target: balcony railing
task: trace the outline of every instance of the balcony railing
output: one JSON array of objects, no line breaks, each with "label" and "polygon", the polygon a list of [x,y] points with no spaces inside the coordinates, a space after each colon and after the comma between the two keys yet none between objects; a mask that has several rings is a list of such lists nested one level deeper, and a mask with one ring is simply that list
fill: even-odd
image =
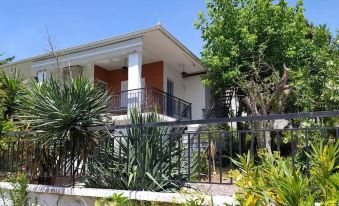
[{"label": "balcony railing", "polygon": [[141,88],[139,89],[122,91],[118,92],[114,92],[112,95],[112,103],[110,106],[110,111],[115,115],[122,115],[127,114],[128,107],[132,108],[133,107],[139,108],[142,112],[146,112],[155,111],[160,114],[161,114],[179,119],[191,119],[191,103],[174,96],[170,94],[154,88]]}]

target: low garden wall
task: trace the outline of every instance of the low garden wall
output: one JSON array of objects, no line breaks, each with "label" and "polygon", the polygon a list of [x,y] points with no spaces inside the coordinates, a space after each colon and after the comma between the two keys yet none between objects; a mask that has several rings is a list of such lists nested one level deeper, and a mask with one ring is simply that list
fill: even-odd
[{"label": "low garden wall", "polygon": [[[196,193],[170,193],[160,192],[138,191],[103,189],[86,188],[74,187],[75,188],[67,187],[59,187],[43,185],[38,185],[30,184],[28,187],[28,194],[30,205],[44,205],[74,206],[90,206],[95,205],[96,200],[100,198],[109,197],[115,194],[121,194],[131,200],[147,201],[151,202],[174,203],[181,204],[198,199],[205,199],[205,205],[235,205],[236,201],[233,197],[223,196],[209,196]],[[9,196],[6,191],[13,189],[12,185],[7,182],[0,182],[0,187],[5,193],[4,199],[0,199],[0,205],[10,206],[11,204]]]}]

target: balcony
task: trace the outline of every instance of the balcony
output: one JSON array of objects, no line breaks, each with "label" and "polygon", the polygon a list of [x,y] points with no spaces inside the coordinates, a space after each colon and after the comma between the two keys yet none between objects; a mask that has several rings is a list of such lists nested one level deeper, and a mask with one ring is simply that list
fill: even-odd
[{"label": "balcony", "polygon": [[160,114],[178,119],[191,119],[191,103],[174,96],[170,94],[155,88],[141,88],[139,89],[122,91],[118,92],[114,92],[112,95],[112,103],[110,107],[110,112],[114,115],[126,115],[129,108],[135,107],[140,108],[141,112],[146,112],[155,111]]}]

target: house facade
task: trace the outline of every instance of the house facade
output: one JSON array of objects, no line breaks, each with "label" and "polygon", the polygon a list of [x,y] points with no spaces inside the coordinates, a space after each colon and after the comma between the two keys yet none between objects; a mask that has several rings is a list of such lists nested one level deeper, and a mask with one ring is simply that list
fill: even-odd
[{"label": "house facade", "polygon": [[160,24],[154,27],[138,31],[117,36],[107,39],[70,48],[58,51],[54,53],[49,53],[15,62],[6,66],[5,70],[8,72],[18,69],[25,78],[35,79],[41,83],[45,81],[51,76],[55,78],[65,78],[69,75],[75,75],[82,73],[91,80],[99,84],[109,91],[112,95],[110,106],[110,112],[117,117],[126,115],[129,109],[133,107],[137,107],[144,111],[155,110],[170,121],[181,119],[199,119],[203,118],[203,111],[209,104],[211,97],[211,91],[201,84],[201,77],[206,71],[199,59],[163,27]]}]

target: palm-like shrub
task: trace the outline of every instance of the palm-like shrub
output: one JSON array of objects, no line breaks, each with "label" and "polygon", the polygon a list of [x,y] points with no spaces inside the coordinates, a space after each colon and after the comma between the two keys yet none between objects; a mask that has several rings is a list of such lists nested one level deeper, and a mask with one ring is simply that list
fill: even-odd
[{"label": "palm-like shrub", "polygon": [[[33,162],[31,170],[36,171],[40,175],[55,177],[61,170],[65,171],[71,169],[70,174],[74,175],[75,170],[86,161],[88,152],[93,148],[98,137],[98,132],[89,132],[84,128],[97,125],[102,125],[106,119],[109,97],[106,92],[83,76],[80,75],[74,79],[64,82],[52,79],[42,85],[32,82],[27,92],[25,103],[20,106],[18,116],[22,123],[28,124],[31,129],[40,131],[34,137],[36,141],[32,146],[31,150],[36,151],[32,154]],[[50,181],[46,183],[53,183],[53,180]]]},{"label": "palm-like shrub", "polygon": [[[184,177],[184,168],[180,160],[182,153],[182,147],[179,147],[181,136],[172,134],[170,129],[165,127],[140,127],[138,128],[132,128],[116,131],[111,136],[106,139],[101,139],[102,143],[98,155],[92,156],[90,168],[91,176],[88,177],[86,182],[88,187],[99,187],[119,189],[144,190],[160,191],[165,190],[170,190],[178,188]],[[160,118],[157,114],[153,113],[142,114],[136,110],[132,110],[129,115],[129,124],[142,124],[146,123],[159,122]]]}]

